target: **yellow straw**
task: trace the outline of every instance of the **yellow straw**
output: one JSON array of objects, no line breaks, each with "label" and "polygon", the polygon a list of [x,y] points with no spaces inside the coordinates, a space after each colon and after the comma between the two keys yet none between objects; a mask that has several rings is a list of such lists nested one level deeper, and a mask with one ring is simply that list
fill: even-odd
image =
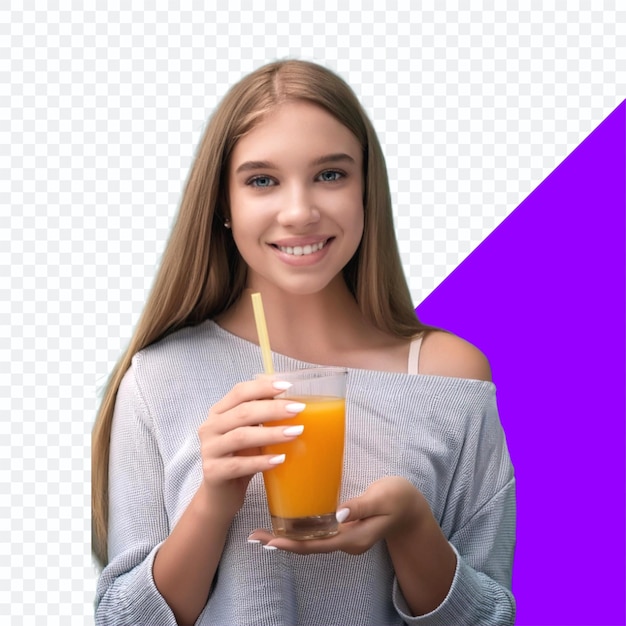
[{"label": "yellow straw", "polygon": [[266,374],[270,375],[274,373],[274,369],[272,359],[268,333],[265,318],[261,295],[260,293],[254,293],[251,295],[260,348],[261,348],[264,367]]}]

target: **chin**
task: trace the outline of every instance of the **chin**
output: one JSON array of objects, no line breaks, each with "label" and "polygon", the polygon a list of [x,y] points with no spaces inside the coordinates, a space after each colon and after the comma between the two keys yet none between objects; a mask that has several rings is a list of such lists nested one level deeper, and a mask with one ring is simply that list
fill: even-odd
[{"label": "chin", "polygon": [[308,280],[302,277],[300,278],[288,281],[277,281],[274,283],[275,287],[286,294],[301,296],[311,296],[322,292],[329,288],[332,284],[334,280],[325,280],[327,281],[317,279],[313,280]]},{"label": "chin", "polygon": [[300,296],[312,296],[320,293],[324,291],[328,285],[318,286],[299,284],[301,285],[294,285],[284,286],[280,287],[282,291],[288,294]]}]

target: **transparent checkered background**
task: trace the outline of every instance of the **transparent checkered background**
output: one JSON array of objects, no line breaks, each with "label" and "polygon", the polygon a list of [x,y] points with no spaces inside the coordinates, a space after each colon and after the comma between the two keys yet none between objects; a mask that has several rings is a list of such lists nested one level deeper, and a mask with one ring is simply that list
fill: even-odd
[{"label": "transparent checkered background", "polygon": [[67,10],[52,1],[46,9],[0,9],[0,309],[1,505],[0,622],[15,624],[91,624],[96,573],[90,554],[90,436],[101,387],[132,333],[159,261],[195,149],[209,114],[230,85],[244,74],[275,58],[294,57],[322,62],[342,75],[361,97],[382,139],[392,184],[399,241],[416,306],[626,97],[626,13],[613,2],[560,3],[531,1],[524,10],[502,10],[492,1],[470,11],[461,2],[442,10],[429,0],[419,9],[401,11],[397,0],[381,11],[371,1],[347,10],[319,2],[314,10],[300,10],[295,2],[230,2],[230,10],[156,10],[154,4],[136,10],[113,3],[105,10]]}]

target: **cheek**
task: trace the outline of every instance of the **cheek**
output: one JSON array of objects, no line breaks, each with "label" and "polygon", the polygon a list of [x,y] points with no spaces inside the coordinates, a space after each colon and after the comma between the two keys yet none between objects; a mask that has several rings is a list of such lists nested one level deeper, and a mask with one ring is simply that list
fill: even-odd
[{"label": "cheek", "polygon": [[255,227],[254,220],[247,217],[239,216],[233,214],[232,220],[232,236],[237,247],[243,252],[250,249],[253,244],[256,243],[259,237],[259,228]]},{"label": "cheek", "polygon": [[357,192],[354,196],[350,205],[352,208],[349,219],[349,229],[356,239],[360,242],[364,229],[364,210],[362,197]]},{"label": "cheek", "polygon": [[353,229],[353,242],[355,250],[357,249],[361,242],[363,237],[364,229],[364,217],[361,211],[359,219],[355,221]]},{"label": "cheek", "polygon": [[250,203],[240,198],[240,202],[234,202],[231,206],[231,219],[232,223],[231,232],[234,242],[241,255],[248,264],[253,263],[255,258],[263,251],[262,240],[268,228],[268,216],[256,202]]},{"label": "cheek", "polygon": [[246,197],[246,193],[238,193],[236,192],[231,195],[230,208],[230,213],[232,222],[233,234],[236,238],[239,236],[244,236],[248,237],[250,233],[254,231],[261,219],[262,211],[259,210],[258,203],[252,202],[250,198]]}]

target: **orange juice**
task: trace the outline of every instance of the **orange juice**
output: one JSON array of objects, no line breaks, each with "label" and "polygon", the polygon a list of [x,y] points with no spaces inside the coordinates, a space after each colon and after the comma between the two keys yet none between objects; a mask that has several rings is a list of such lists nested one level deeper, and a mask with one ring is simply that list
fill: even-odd
[{"label": "orange juice", "polygon": [[318,396],[289,396],[290,400],[306,403],[306,409],[289,420],[268,422],[266,426],[287,426],[297,424],[305,425],[303,433],[289,442],[264,447],[264,453],[275,455],[284,453],[287,457],[283,464],[263,473],[270,511],[273,518],[294,519],[330,515],[334,516],[338,502],[342,474],[345,422],[345,398]]}]

